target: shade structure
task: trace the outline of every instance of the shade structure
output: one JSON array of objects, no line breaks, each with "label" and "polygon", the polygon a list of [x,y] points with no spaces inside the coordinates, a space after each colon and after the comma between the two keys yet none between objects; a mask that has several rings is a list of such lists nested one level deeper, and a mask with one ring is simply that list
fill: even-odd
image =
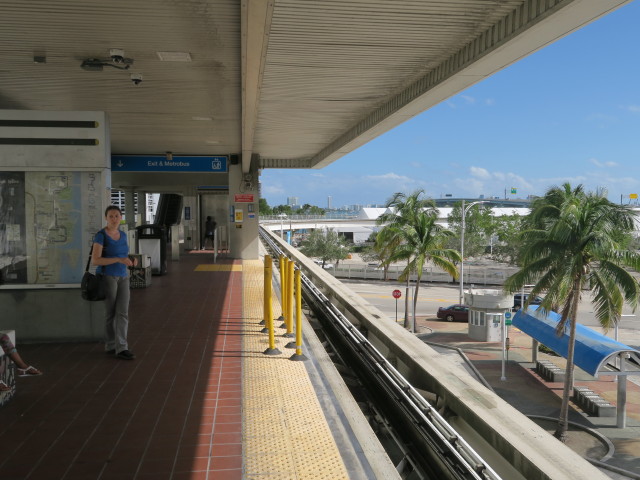
[{"label": "shade structure", "polygon": [[[622,353],[627,353],[640,361],[640,351],[601,334],[590,328],[578,323],[576,327],[576,338],[574,358],[574,364],[586,372],[596,377],[602,373],[601,369],[608,359]],[[517,312],[513,319],[513,325],[539,342],[543,344],[565,358],[567,357],[570,326],[568,321],[562,336],[557,336],[556,329],[562,315],[549,310],[544,316],[538,305],[530,305],[526,311],[522,309]]]}]

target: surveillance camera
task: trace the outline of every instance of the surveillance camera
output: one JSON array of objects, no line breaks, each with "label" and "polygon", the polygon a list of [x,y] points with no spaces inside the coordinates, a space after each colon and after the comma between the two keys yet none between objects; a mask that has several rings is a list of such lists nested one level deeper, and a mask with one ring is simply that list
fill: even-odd
[{"label": "surveillance camera", "polygon": [[115,48],[110,50],[110,56],[112,61],[116,64],[120,64],[125,63],[124,50]]},{"label": "surveillance camera", "polygon": [[131,73],[130,78],[134,85],[138,86],[141,82],[142,84],[143,77],[142,79],[142,74],[132,74]]}]

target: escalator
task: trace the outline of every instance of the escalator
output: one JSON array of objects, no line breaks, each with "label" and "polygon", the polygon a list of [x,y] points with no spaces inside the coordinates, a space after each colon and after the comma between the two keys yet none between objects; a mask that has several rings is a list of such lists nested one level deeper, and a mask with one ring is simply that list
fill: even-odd
[{"label": "escalator", "polygon": [[160,194],[159,200],[154,219],[154,224],[164,226],[167,231],[170,231],[170,227],[174,225],[180,224],[182,216],[183,196],[176,194]]}]

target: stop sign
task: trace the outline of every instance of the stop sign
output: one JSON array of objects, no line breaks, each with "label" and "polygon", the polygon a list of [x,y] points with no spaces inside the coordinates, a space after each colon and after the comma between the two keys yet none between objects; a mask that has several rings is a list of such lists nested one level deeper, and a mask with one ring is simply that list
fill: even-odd
[{"label": "stop sign", "polygon": [[397,299],[401,298],[401,291],[397,289],[392,292],[393,297]]}]

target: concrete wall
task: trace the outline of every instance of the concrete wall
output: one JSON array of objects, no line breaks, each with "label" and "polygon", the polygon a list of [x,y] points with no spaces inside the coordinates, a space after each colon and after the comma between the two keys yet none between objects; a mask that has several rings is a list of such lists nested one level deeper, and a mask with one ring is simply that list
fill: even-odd
[{"label": "concrete wall", "polygon": [[[339,308],[348,313],[347,318],[355,318],[360,326],[365,329],[372,344],[387,356],[405,378],[416,388],[437,394],[451,411],[468,425],[502,457],[503,461],[512,466],[527,480],[572,480],[577,478],[602,479],[608,478],[571,449],[557,440],[472,377],[462,368],[452,363],[401,326],[389,321],[384,314],[349,289],[306,257],[274,235],[273,239],[300,267],[306,276],[333,301],[339,303]],[[506,472],[504,478],[509,478]]]},{"label": "concrete wall", "polygon": [[[45,178],[48,173],[64,171],[78,172],[89,180],[82,187],[81,211],[67,220],[74,230],[67,240],[51,239],[47,236],[47,221],[42,219],[36,239],[35,215],[46,216],[41,212],[36,212],[31,199],[25,198],[27,215],[24,230],[19,231],[26,244],[27,283],[0,285],[0,329],[14,329],[19,342],[42,342],[92,340],[101,339],[104,320],[104,302],[87,302],[81,298],[79,284],[89,251],[93,235],[104,223],[104,209],[110,201],[110,139],[108,119],[104,112],[71,112],[16,110],[0,110],[0,119],[10,121],[14,126],[1,127],[0,134],[2,138],[11,139],[11,143],[0,145],[0,172],[23,172],[28,175]],[[60,262],[61,268],[74,272],[70,277],[77,277],[78,283],[56,284],[40,272],[51,258]],[[72,242],[80,246],[59,256],[46,256],[43,252],[54,252],[62,242]],[[13,251],[0,248],[0,254],[12,261]],[[46,183],[38,186],[45,192],[51,187]],[[57,212],[52,208],[51,218]]]},{"label": "concrete wall", "polygon": [[99,341],[103,339],[105,312],[104,301],[90,302],[82,299],[79,288],[57,288],[53,289],[26,289],[0,290],[0,330],[15,329],[17,340],[21,343],[36,343],[78,341]]}]

